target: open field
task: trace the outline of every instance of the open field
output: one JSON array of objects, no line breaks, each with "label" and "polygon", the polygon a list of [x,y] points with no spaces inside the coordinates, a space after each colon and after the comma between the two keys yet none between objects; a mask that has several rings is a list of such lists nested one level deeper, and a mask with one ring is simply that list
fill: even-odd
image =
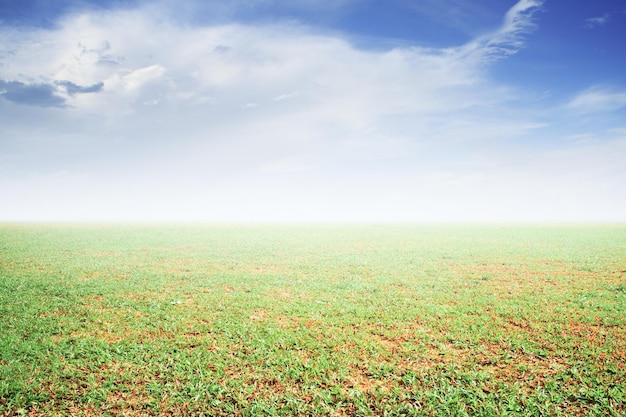
[{"label": "open field", "polygon": [[175,415],[318,415],[341,416],[373,415],[476,416],[527,415],[626,415],[626,226],[238,226],[0,225],[0,415],[126,415],[130,416]]}]

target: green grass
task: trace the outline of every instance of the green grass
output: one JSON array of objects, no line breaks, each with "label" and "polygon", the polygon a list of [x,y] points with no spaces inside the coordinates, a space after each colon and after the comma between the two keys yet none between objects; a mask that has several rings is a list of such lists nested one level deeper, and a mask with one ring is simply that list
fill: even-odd
[{"label": "green grass", "polygon": [[626,226],[228,226],[0,225],[0,415],[127,415],[131,416],[182,415],[474,416],[625,415],[626,404]]}]

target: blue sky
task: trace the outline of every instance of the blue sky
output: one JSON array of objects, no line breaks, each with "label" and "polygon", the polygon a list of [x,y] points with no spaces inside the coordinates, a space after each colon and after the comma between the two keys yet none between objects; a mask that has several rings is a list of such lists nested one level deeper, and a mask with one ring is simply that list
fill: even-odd
[{"label": "blue sky", "polygon": [[626,222],[626,70],[626,0],[575,2],[560,0],[385,0],[278,0],[188,1],[0,0],[0,221],[335,221]]}]

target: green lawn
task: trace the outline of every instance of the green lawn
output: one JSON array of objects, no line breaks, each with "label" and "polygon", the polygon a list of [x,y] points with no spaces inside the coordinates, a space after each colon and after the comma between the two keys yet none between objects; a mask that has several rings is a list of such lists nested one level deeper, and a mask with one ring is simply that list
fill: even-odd
[{"label": "green lawn", "polygon": [[619,416],[626,412],[626,225],[550,226],[506,226],[364,225],[360,226],[22,225],[0,225],[0,415],[120,415],[137,416],[238,415],[421,416],[586,415]]}]

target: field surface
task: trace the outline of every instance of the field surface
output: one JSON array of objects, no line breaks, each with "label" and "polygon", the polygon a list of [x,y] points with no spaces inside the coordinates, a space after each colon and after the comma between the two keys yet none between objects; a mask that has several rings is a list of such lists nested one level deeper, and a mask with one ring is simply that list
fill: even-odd
[{"label": "field surface", "polygon": [[240,226],[0,225],[0,415],[57,416],[200,416],[326,415],[331,416],[465,416],[626,415],[626,226],[399,226]]}]

